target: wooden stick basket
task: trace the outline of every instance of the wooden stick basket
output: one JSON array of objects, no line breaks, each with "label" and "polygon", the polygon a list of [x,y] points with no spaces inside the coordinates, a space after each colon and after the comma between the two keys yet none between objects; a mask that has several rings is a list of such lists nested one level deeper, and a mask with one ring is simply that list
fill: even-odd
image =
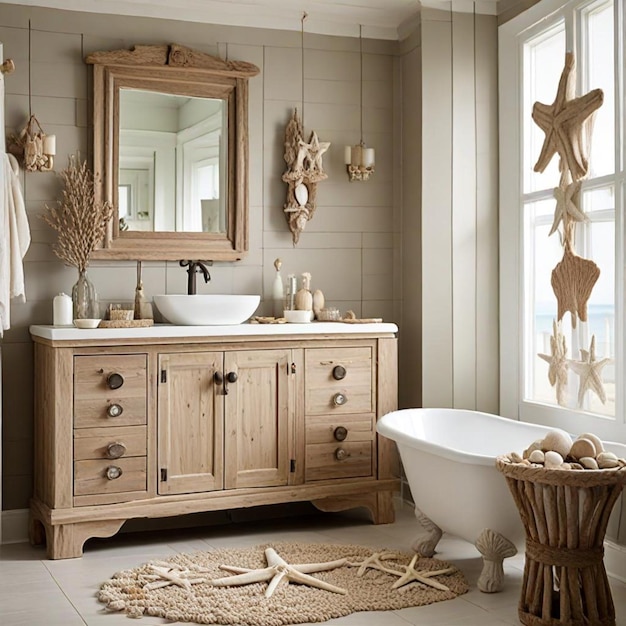
[{"label": "wooden stick basket", "polygon": [[518,509],[526,534],[526,555],[522,588],[518,609],[519,620],[527,626],[615,626],[615,611],[603,560],[604,554],[603,542],[610,514],[626,480],[626,468],[595,470],[546,469],[512,463],[503,457],[497,457],[496,467],[504,475]]}]

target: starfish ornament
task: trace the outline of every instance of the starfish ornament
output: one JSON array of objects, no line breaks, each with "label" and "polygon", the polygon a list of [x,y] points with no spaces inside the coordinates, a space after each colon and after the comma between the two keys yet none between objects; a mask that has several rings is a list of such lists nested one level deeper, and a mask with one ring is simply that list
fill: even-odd
[{"label": "starfish ornament", "polygon": [[606,394],[601,376],[602,368],[612,361],[609,357],[596,362],[595,351],[595,335],[592,335],[589,351],[581,349],[581,360],[577,361],[571,360],[569,363],[571,368],[580,378],[579,382],[578,403],[579,407],[582,407],[585,394],[587,390],[594,391],[604,405],[606,401]]},{"label": "starfish ornament", "polygon": [[532,118],[546,134],[540,155],[534,167],[535,172],[543,172],[556,152],[570,171],[574,180],[579,180],[585,177],[588,171],[588,137],[584,137],[583,130],[588,119],[603,103],[603,91],[597,88],[578,98],[573,97],[575,90],[575,61],[572,53],[566,53],[565,65],[560,78],[555,101],[550,105],[537,102],[533,105]]},{"label": "starfish ornament", "polygon": [[452,573],[456,570],[452,567],[439,570],[425,570],[417,571],[415,567],[417,560],[420,556],[418,552],[415,554],[408,565],[398,565],[405,571],[399,571],[385,566],[383,561],[393,559],[401,558],[403,556],[396,553],[388,552],[377,552],[368,557],[361,562],[349,562],[348,565],[358,567],[357,576],[362,576],[369,569],[374,569],[398,577],[398,579],[392,584],[392,589],[397,589],[415,581],[437,589],[445,591],[449,591],[448,587],[437,581],[430,579],[436,576]]},{"label": "starfish ornament", "polygon": [[188,569],[180,569],[164,562],[159,562],[148,565],[151,573],[143,575],[143,578],[149,581],[144,587],[145,590],[152,590],[172,585],[178,586],[191,592],[191,585],[207,582],[206,577],[198,577],[198,571],[192,571]]},{"label": "starfish ornament", "polygon": [[234,586],[245,585],[259,582],[270,581],[265,593],[266,598],[270,598],[281,581],[298,583],[340,594],[347,594],[346,590],[308,575],[312,573],[331,570],[346,564],[347,560],[345,558],[330,562],[309,564],[291,565],[281,558],[273,548],[269,547],[265,551],[268,567],[259,569],[252,569],[226,565],[221,565],[220,568],[237,575],[211,580],[211,584],[215,586]]},{"label": "starfish ornament", "polygon": [[327,177],[323,169],[322,158],[323,154],[330,148],[330,142],[320,142],[315,131],[313,131],[310,140],[309,144],[304,144],[308,147],[309,157],[308,170],[310,175],[314,175],[317,180]]},{"label": "starfish ornament", "polygon": [[570,220],[576,222],[585,222],[589,220],[583,211],[579,208],[580,198],[581,180],[567,184],[563,184],[554,189],[554,197],[556,200],[556,205],[553,224],[548,235],[549,236],[556,232],[560,223],[563,222],[565,228]]},{"label": "starfish ornament", "polygon": [[431,580],[432,577],[451,573],[455,572],[454,568],[447,568],[439,570],[425,570],[419,571],[415,569],[415,565],[420,554],[415,554],[411,560],[408,566],[403,566],[405,571],[396,582],[392,585],[392,589],[397,589],[410,583],[417,582],[424,584],[443,591],[449,591],[449,588],[435,580]]},{"label": "starfish ornament", "polygon": [[347,565],[358,567],[357,574],[359,577],[364,575],[368,569],[372,569],[396,575],[400,575],[397,571],[389,568],[384,565],[383,561],[388,560],[402,558],[402,555],[398,553],[388,552],[376,552],[366,558],[361,562],[348,562]]},{"label": "starfish ornament", "polygon": [[558,405],[565,406],[566,402],[566,396],[568,369],[567,348],[565,337],[560,330],[560,325],[553,319],[553,333],[550,340],[551,355],[539,353],[538,356],[549,364],[548,376],[551,386],[556,387],[556,392]]},{"label": "starfish ornament", "polygon": [[576,329],[577,317],[582,321],[587,321],[587,303],[593,288],[600,275],[600,269],[593,261],[580,257],[572,252],[568,240],[566,240],[565,251],[562,259],[552,271],[551,284],[556,297],[558,306],[557,319],[561,321],[566,311],[570,311],[572,318],[572,327]]}]

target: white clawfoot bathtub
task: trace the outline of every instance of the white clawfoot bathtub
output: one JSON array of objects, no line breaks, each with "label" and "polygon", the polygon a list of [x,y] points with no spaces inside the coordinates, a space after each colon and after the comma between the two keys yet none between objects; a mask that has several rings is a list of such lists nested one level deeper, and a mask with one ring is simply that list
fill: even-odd
[{"label": "white clawfoot bathtub", "polygon": [[479,590],[486,592],[500,591],[503,585],[503,558],[516,554],[516,547],[524,546],[524,530],[517,510],[504,478],[495,468],[495,457],[514,451],[521,454],[532,442],[543,437],[551,428],[516,421],[485,413],[467,410],[430,408],[426,409],[404,409],[384,415],[377,424],[378,433],[396,441],[416,509],[416,516],[427,532],[416,540],[411,547],[426,556],[431,556],[443,530],[476,544],[484,559],[484,566],[478,582]]}]

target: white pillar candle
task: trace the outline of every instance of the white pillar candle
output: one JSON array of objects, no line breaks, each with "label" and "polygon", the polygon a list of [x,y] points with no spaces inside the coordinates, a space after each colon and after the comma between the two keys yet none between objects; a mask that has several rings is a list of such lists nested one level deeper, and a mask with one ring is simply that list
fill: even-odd
[{"label": "white pillar candle", "polygon": [[45,135],[43,141],[43,154],[52,156],[56,154],[56,135]]},{"label": "white pillar candle", "polygon": [[347,165],[351,164],[352,150],[352,146],[345,146],[344,151],[344,163]]},{"label": "white pillar candle", "polygon": [[374,165],[375,161],[375,152],[373,148],[364,148],[363,151],[362,161],[362,165],[366,167],[370,167]]}]

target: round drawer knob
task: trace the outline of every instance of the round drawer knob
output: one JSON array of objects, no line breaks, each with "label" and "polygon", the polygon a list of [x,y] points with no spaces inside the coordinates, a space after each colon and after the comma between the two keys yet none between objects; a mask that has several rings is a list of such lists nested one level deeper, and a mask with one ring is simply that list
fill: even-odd
[{"label": "round drawer knob", "polygon": [[332,371],[332,375],[335,380],[341,380],[345,378],[347,372],[345,368],[346,367],[340,366],[342,365],[338,365],[334,367]]},{"label": "round drawer knob", "polygon": [[341,406],[346,404],[348,400],[347,396],[345,394],[338,392],[340,393],[336,393],[333,397],[333,402],[335,406]]},{"label": "round drawer knob", "polygon": [[336,460],[340,461],[345,460],[348,456],[348,454],[346,450],[342,448],[339,448],[335,450],[334,457],[335,455]]},{"label": "round drawer knob", "polygon": [[108,406],[106,410],[108,417],[109,417],[113,418],[118,417],[123,413],[123,408],[120,404],[114,403]]},{"label": "round drawer knob", "polygon": [[123,443],[119,442],[114,442],[107,445],[107,457],[111,459],[116,459],[122,457],[126,451],[126,447]]},{"label": "round drawer knob", "polygon": [[343,441],[347,438],[348,431],[345,427],[341,426],[338,427],[334,429],[333,435],[336,441]]},{"label": "round drawer knob", "polygon": [[236,372],[232,371],[227,373],[226,378],[229,383],[233,383],[237,382],[238,378],[238,376]]},{"label": "round drawer knob", "polygon": [[108,480],[113,480],[117,479],[121,477],[123,472],[119,466],[109,466],[106,470],[105,475]]},{"label": "round drawer knob", "polygon": [[106,385],[111,389],[117,389],[121,387],[124,383],[124,379],[122,375],[118,373],[112,373],[107,376]]}]

